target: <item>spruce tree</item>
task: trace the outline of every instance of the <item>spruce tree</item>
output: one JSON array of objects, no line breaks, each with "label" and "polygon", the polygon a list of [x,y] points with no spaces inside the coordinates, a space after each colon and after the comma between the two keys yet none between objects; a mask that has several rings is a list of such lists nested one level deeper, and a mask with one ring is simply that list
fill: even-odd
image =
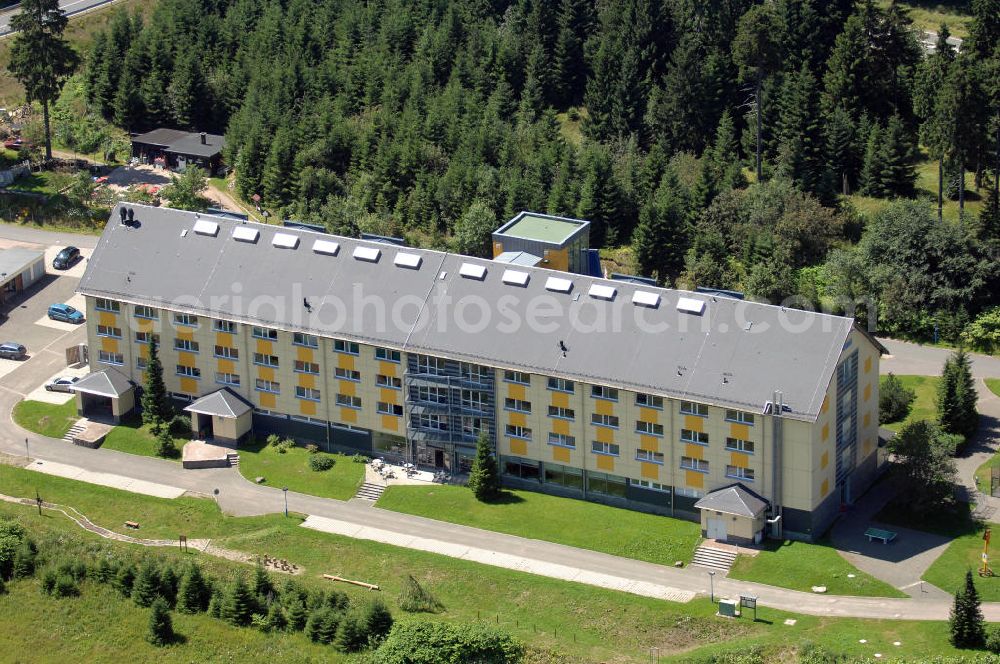
[{"label": "spruce tree", "polygon": [[482,502],[487,502],[494,499],[499,495],[500,489],[499,474],[497,464],[492,452],[487,431],[482,431],[479,436],[477,443],[477,453],[473,463],[469,478],[468,485],[478,500]]},{"label": "spruce tree", "polygon": [[141,400],[143,423],[163,427],[172,419],[173,414],[163,377],[163,367],[159,358],[157,338],[153,335],[148,345],[149,353],[145,374],[145,385]]},{"label": "spruce tree", "polygon": [[762,114],[764,81],[773,72],[780,68],[781,46],[777,41],[780,31],[779,21],[773,5],[769,3],[753,6],[740,17],[736,34],[732,44],[733,61],[740,67],[741,77],[744,81],[753,81],[755,85],[755,128],[756,132],[755,151],[756,176],[758,181],[762,181],[762,127],[763,119]]},{"label": "spruce tree", "polygon": [[286,615],[289,628],[294,631],[300,631],[304,629],[309,615],[305,605],[301,599],[295,599],[288,604]]},{"label": "spruce tree", "polygon": [[885,154],[882,148],[882,130],[877,124],[872,126],[868,137],[860,179],[860,189],[862,194],[869,196],[881,197],[887,195],[882,186],[881,176],[885,169],[884,158]]},{"label": "spruce tree", "polygon": [[806,62],[800,70],[787,75],[778,102],[779,171],[804,191],[815,194],[821,198],[828,193],[821,121],[819,110],[819,98],[815,79]]},{"label": "spruce tree", "polygon": [[380,641],[388,635],[392,628],[394,621],[392,614],[381,599],[376,598],[366,606],[363,616],[364,629],[368,637],[376,641]]},{"label": "spruce tree", "polygon": [[192,563],[182,578],[178,590],[176,608],[179,613],[193,614],[206,609],[209,596],[208,588],[197,564]]},{"label": "spruce tree", "polygon": [[217,589],[214,589],[211,594],[206,611],[208,615],[214,618],[223,618],[223,607],[225,603],[225,597],[221,591]]},{"label": "spruce tree", "polygon": [[141,564],[132,589],[131,596],[133,600],[138,606],[145,607],[150,607],[160,594],[160,574],[155,564],[151,559],[147,559]]},{"label": "spruce tree", "polygon": [[680,186],[673,169],[668,169],[652,199],[642,206],[632,243],[640,274],[656,278],[669,287],[680,274],[684,266],[684,257],[689,245],[689,229],[684,217],[685,206],[679,192]]},{"label": "spruce tree", "polygon": [[265,621],[266,630],[270,632],[278,632],[283,631],[287,628],[288,623],[283,610],[278,602],[272,602],[268,611]]},{"label": "spruce tree", "polygon": [[[978,238],[989,245],[1000,248],[1000,197],[995,189],[991,188],[988,194],[985,202],[980,212],[976,232]],[[1000,177],[999,172],[996,177]]]},{"label": "spruce tree", "polygon": [[236,577],[231,586],[220,609],[220,617],[228,623],[234,626],[246,626],[250,624],[255,608],[253,598],[242,577]]},{"label": "spruce tree", "polygon": [[163,646],[172,642],[175,637],[174,633],[168,604],[162,597],[158,597],[152,604],[148,631],[147,636],[147,641],[152,644],[158,646]]},{"label": "spruce tree", "polygon": [[886,196],[903,197],[909,197],[913,195],[916,176],[914,165],[914,156],[916,149],[912,142],[913,136],[906,130],[899,115],[893,115],[889,120],[882,136],[881,146],[882,156],[882,171],[879,177],[880,187]]},{"label": "spruce tree", "polygon": [[252,590],[257,599],[258,603],[267,598],[274,590],[274,586],[272,581],[262,563],[258,560],[255,566],[254,573]]},{"label": "spruce tree", "polygon": [[160,594],[167,602],[168,606],[174,607],[176,600],[179,581],[177,574],[173,567],[168,565],[162,571],[160,577]]},{"label": "spruce tree", "polygon": [[130,597],[132,592],[136,574],[135,566],[131,563],[125,563],[118,571],[116,575],[114,584],[116,589],[125,597]]},{"label": "spruce tree", "polygon": [[35,574],[36,552],[33,546],[29,542],[25,541],[17,549],[14,555],[12,569],[12,578],[17,579],[29,578]]},{"label": "spruce tree", "polygon": [[156,434],[156,455],[162,458],[172,458],[176,457],[178,452],[168,425],[162,424]]},{"label": "spruce tree", "polygon": [[946,359],[938,386],[937,405],[939,419],[942,429],[948,433],[960,435],[968,441],[975,433],[978,426],[977,397],[974,378],[972,376],[970,360],[964,349],[960,349]]},{"label": "spruce tree", "polygon": [[954,647],[968,649],[982,649],[985,645],[985,621],[981,610],[980,599],[976,588],[971,570],[967,570],[963,587],[956,592],[953,607],[949,616],[950,640]]},{"label": "spruce tree", "polygon": [[336,649],[341,652],[347,653],[358,652],[367,644],[367,635],[363,621],[355,612],[342,618],[339,623],[333,643]]}]

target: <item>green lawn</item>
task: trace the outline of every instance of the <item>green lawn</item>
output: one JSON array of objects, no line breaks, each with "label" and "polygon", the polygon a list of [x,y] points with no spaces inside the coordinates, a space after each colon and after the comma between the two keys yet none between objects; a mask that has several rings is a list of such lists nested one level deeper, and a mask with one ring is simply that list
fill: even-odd
[{"label": "green lawn", "polygon": [[[968,23],[972,20],[967,8],[969,3],[951,3],[946,1],[922,0],[907,2],[898,2],[897,4],[907,10],[915,28],[926,31],[938,32],[941,23],[947,23],[949,30],[953,36],[964,38],[968,36]],[[890,4],[889,0],[881,0],[877,3],[886,9]]]},{"label": "green lawn", "polygon": [[[937,421],[936,397],[938,384],[941,378],[934,376],[900,375],[896,376],[904,386],[916,392],[916,398],[911,407],[909,414],[905,419],[898,422],[886,423],[881,423],[882,427],[895,431],[899,430],[905,423],[922,419]],[[881,380],[885,380],[884,375]]]},{"label": "green lawn", "polygon": [[812,586],[827,586],[828,594],[891,597],[907,597],[905,593],[859,570],[842,557],[835,549],[827,545],[788,541],[774,542],[755,556],[741,555],[734,564],[728,577],[809,592]]},{"label": "green lawn", "polygon": [[[939,558],[928,569],[921,578],[950,593],[955,592],[964,581],[964,576],[967,569],[974,570],[974,581],[983,601],[1000,601],[1000,576],[982,578],[976,572],[980,566],[984,542],[982,538],[983,530],[979,530],[956,538]],[[991,566],[996,573],[1000,574],[1000,558],[998,558],[998,542],[995,537],[990,552],[992,562]],[[1000,534],[1000,529],[992,525],[994,535]]]},{"label": "green lawn", "polygon": [[239,449],[240,458],[239,469],[243,476],[252,481],[257,477],[264,477],[266,484],[275,487],[285,487],[300,493],[341,500],[348,500],[354,496],[364,479],[365,464],[353,461],[349,456],[337,454],[331,455],[336,461],[330,470],[316,472],[308,467],[310,453],[304,447],[294,447],[283,454],[261,441],[252,443]]},{"label": "green lawn", "polygon": [[985,382],[987,386],[990,390],[994,394],[1000,397],[1000,378],[986,378]]},{"label": "green lawn", "polygon": [[700,526],[696,523],[612,507],[575,499],[558,497],[530,491],[505,491],[506,500],[490,504],[478,502],[467,487],[434,485],[430,486],[390,486],[378,501],[377,507],[519,536],[543,540],[666,565],[673,565],[676,560],[689,561],[700,538]]},{"label": "green lawn", "polygon": [[[156,456],[157,443],[148,425],[143,425],[138,418],[132,417],[120,425],[113,428],[106,437],[102,447],[132,454],[154,457]],[[174,436],[173,441],[178,454],[172,459],[179,461],[181,452],[185,444],[191,440],[190,436]]]},{"label": "green lawn", "polygon": [[13,418],[16,424],[29,431],[52,438],[61,438],[79,418],[76,409],[76,403],[75,398],[61,405],[57,405],[35,401],[22,401],[16,404],[13,410]]},{"label": "green lawn", "polygon": [[74,174],[50,171],[43,171],[23,176],[14,181],[8,188],[13,190],[50,195],[55,195],[62,189],[70,185],[74,178]]},{"label": "green lawn", "polygon": [[[0,466],[2,493],[32,497],[37,483],[44,498],[75,506],[97,523],[120,530],[124,503],[127,513],[146,514],[142,534],[151,538],[184,531],[191,538],[211,536],[219,546],[285,558],[305,568],[299,580],[310,587],[331,586],[318,577],[324,572],[380,584],[382,597],[399,620],[491,621],[524,640],[534,652],[531,662],[648,662],[650,649],[657,648],[662,661],[704,661],[716,654],[759,650],[767,661],[795,661],[794,652],[807,643],[852,656],[886,652],[916,660],[959,653],[947,645],[947,623],[818,618],[798,615],[794,627],[783,623],[795,614],[761,608],[760,621],[715,619],[715,608],[702,598],[682,605],[575,584],[406,549],[330,535],[297,527],[301,518],[274,516],[239,519],[222,516],[210,499],[163,500]],[[295,635],[263,635],[254,631],[234,629],[202,616],[173,615],[177,631],[187,637],[187,642],[154,652],[142,640],[149,614],[105,589],[85,583],[81,597],[58,601],[41,595],[34,582],[12,582],[0,600],[0,640],[15,652],[30,652],[34,661],[68,660],[104,662],[160,660],[167,662],[212,661],[338,661],[334,650],[320,648]],[[149,550],[87,534],[58,513],[47,512],[40,518],[32,507],[0,503],[0,517],[16,517],[37,535],[41,532],[60,539],[60,552],[68,556],[95,556],[112,548],[122,555],[154,555],[176,561],[194,556],[217,579],[250,567],[193,553],[183,554],[172,548]],[[404,574],[412,574],[444,604],[445,612],[436,617],[400,613],[396,601]],[[337,587],[356,599],[371,597],[367,591],[347,585]]]}]

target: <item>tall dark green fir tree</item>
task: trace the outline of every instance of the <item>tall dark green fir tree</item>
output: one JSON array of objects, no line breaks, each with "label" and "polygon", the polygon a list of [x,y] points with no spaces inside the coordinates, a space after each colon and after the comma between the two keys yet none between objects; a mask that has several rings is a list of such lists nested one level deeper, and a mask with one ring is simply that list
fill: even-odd
[{"label": "tall dark green fir tree", "polygon": [[985,622],[981,609],[981,604],[978,592],[974,582],[972,571],[967,569],[963,586],[956,592],[952,609],[949,617],[950,637],[951,644],[956,648],[971,649],[980,649],[984,647],[986,638]]}]

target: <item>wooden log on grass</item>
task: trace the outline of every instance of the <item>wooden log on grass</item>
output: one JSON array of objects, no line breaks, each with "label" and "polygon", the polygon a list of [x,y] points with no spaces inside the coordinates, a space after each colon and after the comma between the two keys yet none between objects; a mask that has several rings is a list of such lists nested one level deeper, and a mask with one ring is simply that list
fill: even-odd
[{"label": "wooden log on grass", "polygon": [[342,582],[366,588],[370,590],[381,590],[378,585],[365,582],[348,579],[333,575],[323,574],[323,578],[334,581]]}]

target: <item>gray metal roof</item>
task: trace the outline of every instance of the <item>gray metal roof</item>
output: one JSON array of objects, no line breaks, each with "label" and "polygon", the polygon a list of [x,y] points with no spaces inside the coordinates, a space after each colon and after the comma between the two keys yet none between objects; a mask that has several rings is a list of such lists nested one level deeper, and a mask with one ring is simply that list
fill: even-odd
[{"label": "gray metal roof", "polygon": [[237,418],[252,410],[254,406],[228,388],[224,388],[203,396],[184,408],[185,411],[228,418]]},{"label": "gray metal roof", "polygon": [[100,396],[118,398],[135,388],[134,384],[125,376],[117,370],[108,368],[97,372],[93,372],[82,378],[71,386],[71,391]]},{"label": "gray metal roof", "polygon": [[522,251],[505,251],[493,258],[495,262],[532,267],[541,263],[542,258],[536,255]]},{"label": "gray metal roof", "polygon": [[221,152],[225,144],[224,136],[212,134],[205,134],[205,144],[201,144],[201,134],[197,132],[189,132],[171,129],[160,128],[132,138],[132,142],[163,147],[165,152],[202,157],[211,157]]},{"label": "gray metal roof", "polygon": [[[395,247],[343,237],[201,215],[200,220],[218,224],[217,233],[195,232],[196,213],[134,205],[139,228],[122,227],[114,210],[77,290],[84,294],[293,331],[301,331],[403,350],[759,412],[779,389],[791,411],[784,416],[814,422],[853,322],[850,318],[792,310],[776,306],[620,282],[538,268],[514,266],[437,251]],[[677,309],[683,299],[705,303],[701,316]],[[572,287],[568,293],[545,288],[550,279],[568,281]],[[272,245],[276,235],[293,237],[295,249]],[[656,307],[633,304],[636,294],[659,299]],[[377,262],[354,257],[358,250],[381,253]],[[483,268],[482,278],[470,278],[467,266]],[[591,295],[615,289],[610,300]],[[234,229],[256,241],[233,239]],[[315,241],[331,243],[316,252]]]},{"label": "gray metal roof", "polygon": [[759,516],[767,508],[767,501],[741,484],[734,484],[711,492],[694,504],[695,508],[709,510],[727,514],[752,518]]},{"label": "gray metal roof", "polygon": [[174,129],[162,128],[158,128],[146,133],[132,137],[131,142],[136,143],[166,147],[186,136],[189,132]]},{"label": "gray metal roof", "polygon": [[22,272],[38,260],[43,258],[44,254],[42,251],[21,247],[13,247],[4,250],[0,250],[0,273],[7,276],[0,278],[0,281],[6,281]]}]

